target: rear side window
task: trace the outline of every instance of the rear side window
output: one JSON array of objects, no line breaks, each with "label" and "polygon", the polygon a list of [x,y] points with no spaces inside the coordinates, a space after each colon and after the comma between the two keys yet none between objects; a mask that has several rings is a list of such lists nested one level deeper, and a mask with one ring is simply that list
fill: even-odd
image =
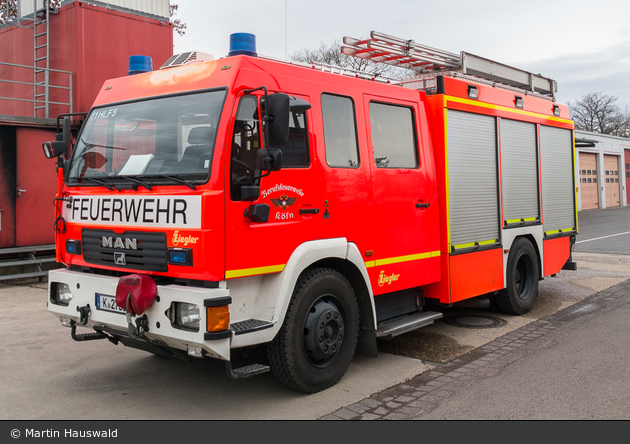
[{"label": "rear side window", "polygon": [[377,168],[415,168],[419,167],[413,112],[411,108],[402,106],[370,102],[370,123],[375,164]]},{"label": "rear side window", "polygon": [[327,164],[331,167],[357,168],[359,165],[358,145],[357,140],[355,111],[353,102],[350,98],[327,94],[323,94],[321,98]]}]

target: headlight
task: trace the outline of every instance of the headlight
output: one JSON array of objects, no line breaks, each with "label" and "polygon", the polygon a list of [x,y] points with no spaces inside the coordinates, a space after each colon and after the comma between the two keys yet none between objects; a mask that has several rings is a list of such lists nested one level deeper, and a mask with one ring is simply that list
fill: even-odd
[{"label": "headlight", "polygon": [[51,285],[50,298],[52,303],[57,305],[64,306],[68,306],[73,297],[68,284],[62,283],[53,282]]},{"label": "headlight", "polygon": [[200,317],[200,313],[198,305],[194,304],[184,303],[176,303],[176,312],[175,323],[181,328],[188,330],[195,331],[199,331]]}]

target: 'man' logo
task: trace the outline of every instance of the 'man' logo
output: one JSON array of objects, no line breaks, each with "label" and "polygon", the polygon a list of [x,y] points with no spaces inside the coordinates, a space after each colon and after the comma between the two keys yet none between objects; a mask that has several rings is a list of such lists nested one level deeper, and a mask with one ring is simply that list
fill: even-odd
[{"label": "'man' logo", "polygon": [[124,249],[137,250],[137,239],[127,238],[123,239],[119,237],[114,238],[112,237],[102,236],[102,248],[117,248]]}]

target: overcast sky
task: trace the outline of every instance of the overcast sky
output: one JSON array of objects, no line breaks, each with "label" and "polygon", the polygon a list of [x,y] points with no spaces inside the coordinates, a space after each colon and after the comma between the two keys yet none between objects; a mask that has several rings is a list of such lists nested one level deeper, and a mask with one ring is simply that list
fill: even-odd
[{"label": "overcast sky", "polygon": [[195,50],[212,54],[217,58],[227,56],[230,33],[246,32],[255,34],[258,54],[281,58],[303,48],[314,48],[345,36],[368,39],[370,31],[374,30],[452,52],[464,51],[549,77],[558,81],[557,100],[562,103],[580,98],[583,94],[599,91],[619,97],[617,104],[630,109],[630,0],[533,0],[525,1],[505,0],[365,0],[361,1],[335,0],[306,1],[302,0],[171,0],[171,4],[179,4],[178,16],[188,25],[185,36],[174,35],[175,53]]}]

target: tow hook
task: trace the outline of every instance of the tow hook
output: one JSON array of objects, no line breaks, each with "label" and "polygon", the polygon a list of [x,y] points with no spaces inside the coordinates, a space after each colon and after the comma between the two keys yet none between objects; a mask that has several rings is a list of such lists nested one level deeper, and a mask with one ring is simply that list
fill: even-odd
[{"label": "tow hook", "polygon": [[77,311],[79,312],[80,316],[80,324],[84,326],[86,325],[88,321],[88,317],[91,312],[91,310],[89,304],[85,306],[81,307],[77,307]]},{"label": "tow hook", "polygon": [[143,337],[144,333],[149,331],[148,319],[146,315],[143,315],[143,316],[135,320],[138,336]]}]

